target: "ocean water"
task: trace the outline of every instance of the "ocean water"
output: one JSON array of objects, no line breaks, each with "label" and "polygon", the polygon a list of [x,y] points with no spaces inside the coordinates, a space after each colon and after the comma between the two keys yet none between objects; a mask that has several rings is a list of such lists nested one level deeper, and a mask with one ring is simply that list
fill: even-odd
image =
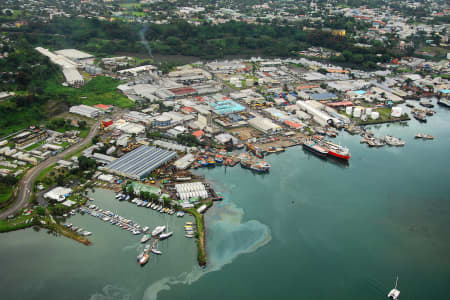
[{"label": "ocean water", "polygon": [[[374,150],[359,142],[361,137],[343,133],[335,140],[350,148],[352,157],[349,165],[319,158],[296,147],[266,158],[273,165],[269,174],[255,174],[239,167],[198,170],[226,197],[224,201],[218,202],[206,213],[208,265],[204,270],[196,264],[196,247],[194,241],[184,238],[183,225],[189,218],[178,219],[173,216],[162,216],[150,210],[114,200],[112,192],[100,190],[93,193],[94,203],[149,226],[168,224],[175,236],[159,245],[164,255],[155,257],[143,268],[138,266],[135,258],[139,250],[139,238],[90,216],[73,216],[69,222],[93,232],[93,246],[87,247],[67,239],[27,230],[0,235],[0,264],[5,275],[0,282],[3,299],[233,299],[384,299],[398,276],[402,299],[447,299],[450,294],[450,168],[450,111],[436,106],[437,113],[425,125],[412,120],[407,125],[393,124],[370,127],[377,136],[389,134],[406,139],[406,146],[401,148],[385,147]],[[437,138],[432,141],[414,140],[416,132],[429,133]]]}]

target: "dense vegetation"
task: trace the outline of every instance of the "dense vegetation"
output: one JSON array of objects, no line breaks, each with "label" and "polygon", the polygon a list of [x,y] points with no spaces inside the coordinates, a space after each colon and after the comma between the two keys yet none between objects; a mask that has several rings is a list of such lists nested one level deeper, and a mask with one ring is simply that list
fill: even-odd
[{"label": "dense vegetation", "polygon": [[[367,49],[353,46],[354,41],[344,37],[333,36],[330,32],[320,31],[303,31],[301,24],[286,26],[274,24],[256,25],[233,21],[217,25],[205,23],[201,26],[195,26],[183,21],[175,21],[170,24],[150,24],[145,31],[145,37],[151,47],[152,53],[189,55],[210,59],[220,58],[229,55],[258,55],[288,57],[293,57],[297,56],[296,52],[306,49],[311,46],[322,46],[338,51],[347,50],[349,55],[344,56],[344,62],[368,68],[374,68],[376,63],[390,59],[395,53],[379,44]],[[119,22],[102,22],[96,19],[55,19],[48,24],[38,23],[22,28],[29,42],[54,48],[64,48],[73,47],[100,54],[110,55],[119,52],[148,53],[138,33],[143,29],[142,25]]]},{"label": "dense vegetation", "polygon": [[20,39],[19,41],[8,48],[9,54],[8,59],[0,59],[0,90],[9,90],[13,89],[20,90],[26,90],[32,93],[37,93],[42,94],[42,87],[45,81],[51,78],[56,78],[58,71],[58,67],[51,63],[47,57],[41,55],[36,51],[32,47],[26,40]]}]

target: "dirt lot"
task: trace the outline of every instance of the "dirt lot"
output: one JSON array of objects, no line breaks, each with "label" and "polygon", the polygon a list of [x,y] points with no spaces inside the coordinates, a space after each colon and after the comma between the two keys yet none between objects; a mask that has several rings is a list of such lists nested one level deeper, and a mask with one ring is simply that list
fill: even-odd
[{"label": "dirt lot", "polygon": [[262,133],[250,127],[241,127],[237,128],[234,128],[228,129],[228,132],[233,135],[238,137],[241,140],[245,142],[246,141],[250,138],[263,136],[262,135]]}]

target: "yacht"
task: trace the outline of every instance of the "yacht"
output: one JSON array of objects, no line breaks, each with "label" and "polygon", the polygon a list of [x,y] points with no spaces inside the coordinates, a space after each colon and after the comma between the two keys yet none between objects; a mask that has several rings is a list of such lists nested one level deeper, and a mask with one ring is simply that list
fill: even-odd
[{"label": "yacht", "polygon": [[391,290],[388,294],[388,298],[395,300],[397,300],[400,294],[400,292],[397,288],[398,280],[398,276],[396,279],[395,288]]},{"label": "yacht", "polygon": [[151,235],[152,233],[152,236],[157,236],[159,235],[165,230],[166,226],[158,226],[152,231]]},{"label": "yacht", "polygon": [[160,235],[160,239],[162,240],[168,238],[173,235],[173,232],[165,232],[167,233],[163,233]]}]

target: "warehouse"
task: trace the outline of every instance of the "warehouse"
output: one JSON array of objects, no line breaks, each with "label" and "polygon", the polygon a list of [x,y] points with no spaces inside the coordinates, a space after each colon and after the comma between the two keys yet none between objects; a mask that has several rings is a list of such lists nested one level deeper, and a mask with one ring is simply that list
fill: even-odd
[{"label": "warehouse", "polygon": [[65,57],[77,63],[83,63],[89,61],[93,61],[94,57],[93,55],[74,49],[65,49],[61,50],[55,51],[55,54],[64,56]]},{"label": "warehouse", "polygon": [[75,114],[91,118],[93,118],[98,116],[103,112],[98,109],[90,106],[84,105],[80,105],[76,106],[71,106],[69,112]]},{"label": "warehouse", "polygon": [[249,125],[260,131],[264,132],[265,133],[273,133],[281,130],[281,127],[274,123],[269,119],[262,117],[256,117],[248,121]]},{"label": "warehouse", "polygon": [[118,175],[138,180],[143,179],[147,175],[157,168],[173,159],[178,155],[175,152],[169,151],[154,147],[142,146],[128,153],[105,167],[105,170]]}]

